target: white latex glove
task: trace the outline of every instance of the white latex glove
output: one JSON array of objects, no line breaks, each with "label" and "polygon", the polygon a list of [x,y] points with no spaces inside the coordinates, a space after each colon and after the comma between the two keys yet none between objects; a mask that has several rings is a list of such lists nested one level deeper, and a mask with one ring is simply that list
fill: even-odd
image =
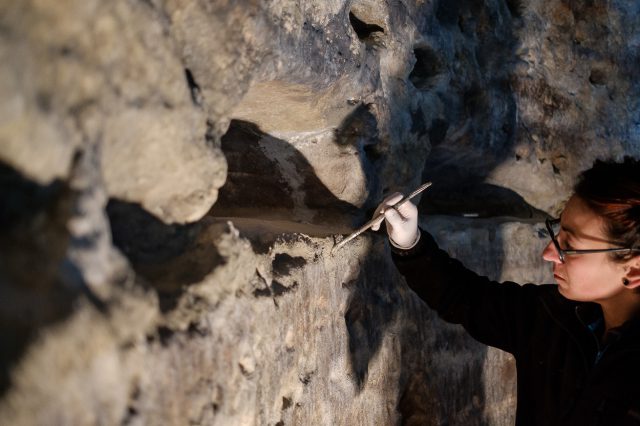
[{"label": "white latex glove", "polygon": [[373,231],[378,231],[383,220],[386,222],[387,233],[392,244],[401,249],[408,249],[413,247],[419,241],[418,218],[418,208],[410,201],[404,203],[400,208],[396,209],[391,207],[403,198],[402,193],[394,193],[385,199],[375,210],[374,217],[383,212],[385,217],[378,223],[372,226]]}]

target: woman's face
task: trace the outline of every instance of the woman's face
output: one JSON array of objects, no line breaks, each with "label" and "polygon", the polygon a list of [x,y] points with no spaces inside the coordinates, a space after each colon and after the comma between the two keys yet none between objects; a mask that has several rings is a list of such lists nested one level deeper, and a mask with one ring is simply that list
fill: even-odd
[{"label": "woman's face", "polygon": [[[622,294],[627,290],[622,283],[622,279],[625,275],[625,264],[611,261],[609,253],[595,253],[565,256],[565,263],[561,263],[556,248],[551,241],[543,251],[543,258],[548,261],[553,262],[553,273],[559,287],[559,292],[568,299],[579,301],[590,301],[600,303],[613,298]],[[614,247],[608,242],[604,228],[604,220],[589,208],[582,199],[574,195],[568,202],[561,216],[561,226],[557,239],[561,248],[578,250],[607,248]]]}]

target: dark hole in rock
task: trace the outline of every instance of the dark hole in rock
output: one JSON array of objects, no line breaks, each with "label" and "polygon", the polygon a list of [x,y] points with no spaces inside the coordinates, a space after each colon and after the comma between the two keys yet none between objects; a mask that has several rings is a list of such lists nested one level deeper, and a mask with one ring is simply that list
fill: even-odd
[{"label": "dark hole in rock", "polygon": [[271,288],[273,295],[276,297],[282,296],[283,294],[288,293],[292,291],[298,287],[298,282],[294,282],[290,287],[285,286],[279,282],[274,280],[272,283]]},{"label": "dark hole in rock", "polygon": [[607,74],[604,70],[596,69],[592,69],[589,78],[589,82],[594,85],[606,85],[607,79]]},{"label": "dark hole in rock", "polygon": [[435,52],[430,48],[426,46],[419,46],[414,49],[414,54],[416,58],[416,62],[413,69],[409,75],[409,79],[416,88],[420,90],[425,90],[431,88],[433,84],[433,78],[437,76],[441,71],[441,64]]},{"label": "dark hole in rock", "polygon": [[377,33],[384,33],[384,29],[378,25],[374,24],[369,24],[361,20],[351,12],[349,14],[349,18],[351,25],[359,39],[364,42],[372,41],[372,34]]},{"label": "dark hole in rock", "polygon": [[293,257],[286,253],[277,253],[273,261],[272,266],[274,275],[279,276],[285,276],[289,275],[290,271],[294,269],[303,267],[307,263],[304,258],[299,256]]},{"label": "dark hole in rock", "polygon": [[271,297],[272,295],[272,291],[270,287],[263,287],[265,288],[260,288],[253,291],[253,296],[257,298],[264,297]]},{"label": "dark hole in rock", "polygon": [[291,407],[292,405],[292,400],[291,398],[283,397],[282,400],[282,411],[283,411]]},{"label": "dark hole in rock", "polygon": [[159,326],[156,330],[160,341],[163,346],[165,346],[169,344],[173,337],[175,333],[175,331],[165,326]]}]

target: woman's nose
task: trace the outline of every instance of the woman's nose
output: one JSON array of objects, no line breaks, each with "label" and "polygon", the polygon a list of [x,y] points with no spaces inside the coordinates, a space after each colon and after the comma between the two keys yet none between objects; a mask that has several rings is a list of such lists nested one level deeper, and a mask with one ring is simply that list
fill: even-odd
[{"label": "woman's nose", "polygon": [[559,264],[562,263],[559,254],[552,241],[550,241],[545,248],[542,253],[542,256],[544,260]]}]

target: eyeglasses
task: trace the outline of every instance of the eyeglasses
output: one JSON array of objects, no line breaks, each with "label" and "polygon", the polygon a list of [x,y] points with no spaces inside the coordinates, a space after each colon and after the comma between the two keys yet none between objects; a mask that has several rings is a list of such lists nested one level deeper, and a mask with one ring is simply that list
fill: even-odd
[{"label": "eyeglasses", "polygon": [[566,250],[561,248],[556,238],[559,230],[560,219],[547,219],[545,222],[547,230],[554,245],[559,255],[559,258],[562,263],[565,263],[565,256],[570,255],[576,255],[607,252],[616,252],[628,254],[635,252],[640,252],[640,248],[614,248],[598,249],[576,250]]}]

